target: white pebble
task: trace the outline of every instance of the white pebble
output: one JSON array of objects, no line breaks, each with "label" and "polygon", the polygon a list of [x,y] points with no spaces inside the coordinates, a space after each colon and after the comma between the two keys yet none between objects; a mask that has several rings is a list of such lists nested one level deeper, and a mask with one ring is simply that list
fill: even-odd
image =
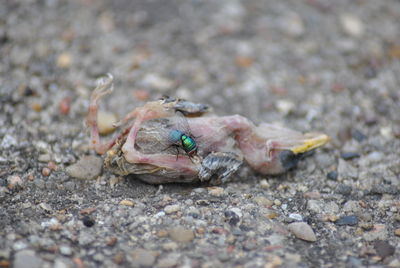
[{"label": "white pebble", "polygon": [[168,205],[164,208],[164,212],[167,214],[171,214],[176,212],[180,210],[180,205],[176,204],[174,205]]},{"label": "white pebble", "polygon": [[314,242],[317,240],[314,232],[310,226],[307,223],[303,222],[295,222],[288,225],[289,230],[298,238],[307,241]]},{"label": "white pebble", "polygon": [[340,17],[340,21],[343,31],[347,34],[354,37],[361,37],[364,33],[364,25],[362,21],[357,17],[353,15],[349,14],[342,14]]}]

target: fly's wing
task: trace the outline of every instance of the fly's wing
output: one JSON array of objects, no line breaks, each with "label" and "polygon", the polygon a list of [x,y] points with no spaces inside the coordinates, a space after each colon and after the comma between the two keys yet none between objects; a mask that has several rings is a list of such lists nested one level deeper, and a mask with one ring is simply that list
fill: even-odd
[{"label": "fly's wing", "polygon": [[186,118],[182,112],[181,111],[177,111],[176,110],[175,115],[172,119],[173,126],[175,129],[180,131],[185,134],[194,138],[191,131],[190,127]]},{"label": "fly's wing", "polygon": [[150,154],[155,153],[159,153],[176,154],[176,149],[171,147],[175,144],[180,145],[170,139],[170,133],[172,129],[171,122],[167,119],[157,119],[155,120],[149,120],[142,126],[137,135],[136,142],[136,146],[144,153]]},{"label": "fly's wing", "polygon": [[[199,140],[201,145],[201,137],[195,137],[192,133],[188,122],[183,113],[178,110],[172,117],[164,118],[161,120],[150,120],[145,124],[148,126],[141,136],[147,140],[152,141],[147,143],[146,147],[154,146],[156,148],[160,148],[158,152],[161,152],[171,154],[187,154],[182,147],[181,135],[184,134],[191,137],[198,144]],[[150,147],[149,150],[153,150]],[[140,133],[139,131],[138,137]]]}]

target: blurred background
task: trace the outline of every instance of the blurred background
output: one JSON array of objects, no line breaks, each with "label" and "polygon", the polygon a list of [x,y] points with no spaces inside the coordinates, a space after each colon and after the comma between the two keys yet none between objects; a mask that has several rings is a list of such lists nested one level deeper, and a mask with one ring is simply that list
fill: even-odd
[{"label": "blurred background", "polygon": [[[108,102],[113,111],[122,114],[144,101],[152,100],[166,94],[212,105],[218,114],[240,113],[257,122],[285,122],[300,130],[320,129],[335,134],[344,123],[342,116],[346,119],[374,121],[374,113],[385,114],[385,120],[395,119],[390,116],[399,113],[398,105],[393,105],[399,97],[399,30],[396,20],[400,15],[399,1],[335,1],[313,0],[277,2],[269,1],[102,1],[81,0],[67,1],[50,0],[46,1],[6,1],[2,3],[0,31],[1,49],[1,91],[3,107],[11,97],[12,101],[21,100],[34,110],[68,119],[81,119],[85,115],[88,97],[94,85],[94,80],[108,72],[114,75],[117,89]],[[71,111],[66,115],[57,113],[56,108],[63,101],[71,104]],[[45,120],[34,118],[36,113],[28,109],[21,116],[37,121]]]}]

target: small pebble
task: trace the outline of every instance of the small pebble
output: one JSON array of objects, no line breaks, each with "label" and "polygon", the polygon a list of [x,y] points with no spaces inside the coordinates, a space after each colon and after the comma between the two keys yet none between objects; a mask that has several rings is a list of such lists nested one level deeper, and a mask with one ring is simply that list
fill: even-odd
[{"label": "small pebble", "polygon": [[242,242],[242,246],[245,251],[251,251],[257,248],[257,244],[255,240],[253,239],[249,239],[247,240]]},{"label": "small pebble", "polygon": [[336,171],[331,171],[327,173],[327,179],[336,181],[338,177],[338,172]]},{"label": "small pebble", "polygon": [[354,139],[359,142],[365,141],[364,140],[368,137],[365,135],[360,131],[356,129],[355,128],[352,132],[352,135],[353,139]]},{"label": "small pebble", "polygon": [[305,26],[302,17],[297,13],[293,12],[289,12],[284,18],[284,30],[285,30],[287,34],[293,37],[300,37],[304,34],[305,30]]},{"label": "small pebble", "polygon": [[336,187],[335,192],[335,193],[340,194],[346,196],[350,195],[352,191],[352,187],[344,184],[340,184]]},{"label": "small pebble", "polygon": [[98,111],[97,118],[99,133],[102,135],[106,135],[112,133],[117,128],[112,125],[118,121],[118,119],[115,114],[108,112],[102,111]]},{"label": "small pebble", "polygon": [[181,209],[180,205],[176,204],[172,205],[168,205],[164,208],[164,212],[167,214],[170,214],[180,211]]},{"label": "small pebble", "polygon": [[286,100],[280,100],[276,101],[276,109],[281,113],[284,115],[288,115],[295,107],[295,104],[293,102]]},{"label": "small pebble", "polygon": [[340,21],[343,31],[347,34],[351,36],[356,38],[361,37],[364,33],[364,25],[362,21],[357,17],[351,14],[342,14],[340,17]]},{"label": "small pebble", "polygon": [[367,241],[386,240],[389,236],[388,229],[387,231],[387,226],[384,224],[374,224],[374,228],[370,231],[367,232],[363,234],[363,238]]},{"label": "small pebble", "polygon": [[270,184],[266,181],[268,180],[262,179],[264,180],[261,180],[259,184],[261,185],[259,186],[263,189],[267,189],[270,188]]},{"label": "small pebble", "polygon": [[207,190],[208,188],[208,193],[212,196],[219,197],[223,196],[225,194],[224,189],[225,188],[219,187],[208,187]]},{"label": "small pebble", "polygon": [[53,171],[57,170],[57,166],[55,162],[53,161],[49,161],[47,167],[52,171]]},{"label": "small pebble", "polygon": [[19,176],[14,175],[7,178],[7,187],[9,190],[13,190],[22,188],[23,182],[20,176]]},{"label": "small pebble", "polygon": [[71,101],[72,101],[70,97],[67,96],[67,97],[62,98],[60,102],[59,103],[59,112],[64,115],[68,115],[70,110],[71,105]]},{"label": "small pebble", "polygon": [[49,162],[51,159],[51,155],[49,154],[40,154],[38,158],[38,161],[41,162]]},{"label": "small pebble", "polygon": [[41,112],[43,108],[41,104],[39,103],[33,103],[31,106],[32,110],[36,112]]},{"label": "small pebble", "polygon": [[211,203],[207,200],[203,199],[199,200],[198,199],[195,203],[197,204],[195,205],[202,206],[209,206],[210,204]]},{"label": "small pebble", "polygon": [[111,237],[107,240],[106,245],[111,247],[115,245],[116,244],[118,240],[117,237],[113,237],[115,236]]},{"label": "small pebble", "polygon": [[392,134],[393,132],[394,137],[399,138],[400,138],[400,124],[396,124],[392,126]]},{"label": "small pebble", "polygon": [[361,155],[355,152],[343,152],[342,154],[341,152],[341,157],[345,160],[351,160],[349,159],[359,158],[360,156]]},{"label": "small pebble", "polygon": [[87,208],[80,210],[80,214],[83,215],[89,215],[96,211],[96,208],[94,207],[90,207],[88,208]]},{"label": "small pebble", "polygon": [[340,209],[339,206],[334,202],[336,201],[333,201],[329,202],[323,205],[323,210],[325,213],[333,215],[334,214],[338,213]]},{"label": "small pebble", "polygon": [[121,205],[133,207],[135,204],[133,201],[125,199],[125,200],[120,201],[119,204]]},{"label": "small pebble", "polygon": [[341,226],[345,225],[354,226],[358,224],[358,220],[357,216],[351,215],[353,216],[343,216],[339,218],[336,222],[336,224]]},{"label": "small pebble", "polygon": [[[283,262],[282,258],[276,255],[271,255],[267,258],[268,260],[268,264],[263,267],[265,268],[275,268],[282,267]],[[297,257],[297,256],[292,255],[291,257],[294,259],[296,259],[296,262],[300,263],[300,256]],[[285,254],[285,258],[287,258],[289,254]]]},{"label": "small pebble", "polygon": [[48,204],[43,202],[39,204],[40,208],[41,208],[47,212],[51,212],[52,211],[52,207]]},{"label": "small pebble", "polygon": [[43,176],[49,176],[51,174],[51,170],[49,168],[45,167],[41,170],[43,171],[41,172]]},{"label": "small pebble", "polygon": [[354,268],[358,267],[362,267],[362,261],[360,259],[353,256],[349,256],[347,260],[347,264],[346,267],[350,267]]},{"label": "small pebble", "polygon": [[69,68],[72,63],[72,58],[71,54],[70,54],[66,52],[60,54],[57,59],[56,62],[57,66],[61,68]]},{"label": "small pebble", "polygon": [[225,218],[226,218],[230,225],[234,226],[238,224],[240,222],[241,218],[242,215],[240,211],[238,212],[233,211],[235,210],[230,209],[228,211],[227,209],[224,213]]},{"label": "small pebble", "polygon": [[380,130],[380,134],[384,137],[389,140],[393,137],[392,128],[389,126],[384,126],[386,127],[381,127]]},{"label": "small pebble", "polygon": [[338,162],[338,167],[337,169],[339,176],[340,179],[357,179],[358,177],[358,169],[352,166],[351,164],[340,158]]},{"label": "small pebble", "polygon": [[184,243],[192,241],[194,238],[194,233],[192,230],[183,228],[184,227],[175,227],[175,228],[168,230],[169,237],[174,241]]},{"label": "small pebble", "polygon": [[72,249],[68,246],[63,245],[59,247],[60,253],[63,255],[68,256],[72,255]]},{"label": "small pebble", "polygon": [[241,55],[237,56],[236,55],[235,62],[237,66],[245,68],[249,67],[253,64],[254,60],[252,58],[244,56],[239,56]]},{"label": "small pebble", "polygon": [[42,267],[43,264],[41,259],[34,254],[36,253],[32,250],[23,250],[18,252],[17,252],[14,257],[13,267],[16,268],[24,268],[29,266],[31,268],[38,268]]},{"label": "small pebble", "polygon": [[272,201],[262,196],[256,196],[258,197],[254,197],[253,199],[258,205],[269,208],[274,204]]},{"label": "small pebble", "polygon": [[157,236],[161,238],[164,237],[168,236],[168,231],[164,229],[162,229],[157,232]]},{"label": "small pebble", "polygon": [[396,229],[395,228],[394,234],[395,232],[395,235],[400,237],[400,228]]},{"label": "small pebble", "polygon": [[322,209],[324,206],[324,202],[319,200],[308,200],[307,205],[307,209],[314,212],[318,214],[322,212],[324,210]]},{"label": "small pebble", "polygon": [[156,260],[156,253],[152,251],[144,249],[139,248],[134,250],[133,250],[130,255],[130,257],[132,258],[132,262],[135,264],[135,267],[152,267],[154,264]]},{"label": "small pebble", "polygon": [[302,215],[293,213],[289,214],[288,218],[289,216],[289,218],[299,222],[303,221],[303,219]]},{"label": "small pebble", "polygon": [[370,194],[384,194],[393,195],[397,195],[400,191],[397,187],[395,187],[388,185],[373,185],[370,191]]},{"label": "small pebble", "polygon": [[383,153],[375,151],[376,152],[372,152],[367,155],[366,158],[367,159],[371,162],[372,162],[376,163],[381,161],[383,158],[384,157]]},{"label": "small pebble", "polygon": [[158,268],[170,268],[177,267],[179,263],[180,254],[176,253],[171,253],[166,256],[159,259],[157,265]]},{"label": "small pebble", "polygon": [[317,239],[315,234],[311,227],[306,223],[304,222],[293,222],[295,223],[291,223],[288,225],[288,229],[298,238],[306,241],[315,242]]},{"label": "small pebble", "polygon": [[83,224],[87,227],[91,227],[94,226],[95,222],[90,216],[84,216],[82,219]]},{"label": "small pebble", "polygon": [[375,226],[371,223],[361,223],[360,225],[359,223],[359,228],[360,226],[363,230],[368,231],[372,230],[374,227]]},{"label": "small pebble", "polygon": [[379,240],[374,242],[374,248],[377,253],[381,258],[385,258],[394,254],[395,250],[395,248],[386,241],[383,241]]},{"label": "small pebble", "polygon": [[168,243],[164,243],[162,246],[163,249],[167,251],[174,251],[178,249],[179,247],[179,245],[177,243],[173,242],[166,242]]},{"label": "small pebble", "polygon": [[123,263],[125,256],[123,252],[119,252],[115,254],[112,259],[115,264],[120,265]]},{"label": "small pebble", "polygon": [[311,192],[306,192],[302,195],[306,198],[309,199],[320,199],[321,197],[321,195],[319,191],[313,191]]},{"label": "small pebble", "polygon": [[66,170],[67,174],[72,177],[80,179],[87,179],[89,180],[97,178],[100,174],[102,169],[103,161],[100,157],[92,156],[83,156],[79,161],[72,165],[67,167]]},{"label": "small pebble", "polygon": [[355,213],[356,212],[360,212],[361,210],[361,208],[358,201],[350,200],[346,202],[343,206],[343,211],[346,212],[351,212]]}]

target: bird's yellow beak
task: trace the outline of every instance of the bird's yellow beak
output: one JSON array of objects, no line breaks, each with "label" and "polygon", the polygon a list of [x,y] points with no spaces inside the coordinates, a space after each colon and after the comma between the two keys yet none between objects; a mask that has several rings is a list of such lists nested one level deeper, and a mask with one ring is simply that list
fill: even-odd
[{"label": "bird's yellow beak", "polygon": [[[298,143],[301,143],[298,145],[293,146],[293,147],[289,149],[295,154],[299,154],[307,152],[319,147],[327,143],[330,139],[330,137],[324,134],[314,134],[310,133],[305,135],[306,136],[304,140]],[[310,137],[308,139],[307,135],[308,136]]]}]

